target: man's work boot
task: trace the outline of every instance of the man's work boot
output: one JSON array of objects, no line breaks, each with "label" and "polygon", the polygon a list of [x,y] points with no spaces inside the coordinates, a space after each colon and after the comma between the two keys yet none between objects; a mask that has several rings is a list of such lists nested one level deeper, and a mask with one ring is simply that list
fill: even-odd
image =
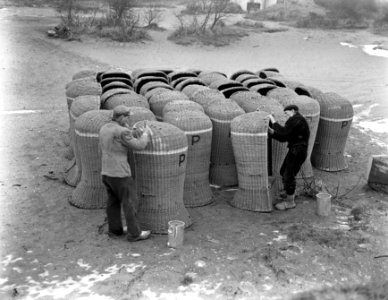
[{"label": "man's work boot", "polygon": [[145,240],[149,238],[151,234],[151,231],[141,231],[140,235],[136,237],[131,237],[133,236],[128,235],[127,240],[130,242],[134,242],[142,240]]},{"label": "man's work boot", "polygon": [[291,195],[287,195],[286,199],[283,201],[276,204],[275,207],[276,209],[284,211],[285,210],[292,209],[296,207],[295,200],[295,194]]}]

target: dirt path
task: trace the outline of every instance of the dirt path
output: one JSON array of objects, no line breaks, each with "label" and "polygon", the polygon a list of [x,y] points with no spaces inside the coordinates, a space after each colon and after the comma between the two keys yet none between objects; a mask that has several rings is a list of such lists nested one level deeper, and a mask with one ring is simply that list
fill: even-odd
[{"label": "dirt path", "polygon": [[[302,197],[297,198],[298,208],[287,213],[258,214],[231,208],[227,202],[233,195],[233,191],[214,191],[215,203],[209,206],[189,210],[195,224],[186,232],[185,246],[177,251],[166,247],[167,236],[155,235],[151,240],[130,245],[123,240],[112,240],[107,237],[104,210],[79,210],[67,204],[73,189],[62,183],[62,174],[67,162],[65,158],[68,121],[64,87],[74,73],[82,69],[97,69],[118,66],[133,69],[144,67],[200,68],[230,72],[240,69],[257,69],[274,65],[293,78],[323,89],[340,92],[363,104],[387,91],[381,75],[386,61],[337,45],[344,37],[337,33],[330,36],[316,31],[310,40],[305,41],[306,32],[281,33],[275,40],[271,35],[258,36],[221,49],[206,47],[184,47],[171,44],[160,36],[157,43],[122,45],[89,41],[82,43],[46,39],[44,33],[49,24],[55,24],[56,19],[14,16],[0,18],[1,50],[1,90],[0,203],[0,234],[1,246],[0,299],[182,299],[186,296],[191,299],[285,299],[298,292],[333,285],[349,285],[387,278],[387,260],[372,258],[378,255],[388,254],[387,198],[366,188],[364,178],[356,189],[340,202],[335,203],[335,214],[325,221],[315,215],[315,201]],[[333,188],[339,183],[341,194],[357,184],[370,154],[377,154],[387,150],[373,143],[370,137],[353,128],[348,142],[349,170],[338,173],[315,172]],[[355,207],[361,208],[360,221],[354,221],[350,212]],[[355,42],[358,37],[349,32]]]}]

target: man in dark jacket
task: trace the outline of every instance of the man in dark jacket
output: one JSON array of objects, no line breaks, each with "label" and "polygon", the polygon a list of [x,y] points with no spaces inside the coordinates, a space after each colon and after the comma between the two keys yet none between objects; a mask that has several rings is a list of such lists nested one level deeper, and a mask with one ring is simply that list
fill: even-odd
[{"label": "man in dark jacket", "polygon": [[309,127],[307,121],[299,112],[299,108],[295,105],[289,105],[284,108],[284,113],[288,116],[288,120],[286,121],[285,126],[279,125],[272,115],[269,116],[272,125],[269,129],[269,134],[275,139],[281,142],[288,142],[288,152],[284,160],[280,170],[286,195],[285,200],[275,205],[276,208],[280,210],[285,210],[293,208],[296,206],[295,201],[295,196],[296,182],[295,177],[299,171],[307,156],[307,150],[310,133]]},{"label": "man in dark jacket", "polygon": [[101,172],[102,176],[102,180],[107,190],[108,198],[106,211],[108,220],[108,228],[110,236],[120,236],[124,234],[121,218],[121,205],[123,208],[128,232],[127,241],[135,241],[147,239],[150,235],[150,231],[141,231],[137,220],[134,206],[136,202],[136,191],[135,182],[132,176],[127,156],[129,149],[141,150],[145,148],[150,140],[151,130],[147,125],[139,138],[134,137],[131,130],[128,125],[128,119],[130,116],[130,109],[122,104],[114,108],[112,121],[104,125],[99,132],[99,145],[101,153],[102,165]]}]

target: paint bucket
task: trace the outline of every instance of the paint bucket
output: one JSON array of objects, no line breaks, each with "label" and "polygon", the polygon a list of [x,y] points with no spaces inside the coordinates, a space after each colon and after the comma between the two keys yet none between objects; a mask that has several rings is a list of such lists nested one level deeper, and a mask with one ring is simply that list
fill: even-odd
[{"label": "paint bucket", "polygon": [[330,215],[331,207],[331,198],[332,196],[330,194],[321,192],[316,195],[317,199],[317,214],[320,216],[325,216],[325,217]]},{"label": "paint bucket", "polygon": [[168,222],[168,241],[167,246],[173,248],[177,248],[183,245],[185,223],[182,221],[176,220],[172,220]]}]

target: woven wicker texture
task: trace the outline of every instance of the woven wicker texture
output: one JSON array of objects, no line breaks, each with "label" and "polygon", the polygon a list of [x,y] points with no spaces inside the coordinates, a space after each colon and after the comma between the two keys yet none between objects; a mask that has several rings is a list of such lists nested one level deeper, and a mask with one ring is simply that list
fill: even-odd
[{"label": "woven wicker texture", "polygon": [[[286,120],[285,113],[284,115],[283,107],[277,100],[269,98],[253,92],[243,92],[235,94],[230,98],[238,104],[247,113],[253,112],[257,110],[262,111],[273,114],[275,118],[279,124],[284,125]],[[269,174],[274,177],[274,181],[272,185],[272,190],[275,196],[279,194],[283,187],[281,178],[280,173],[280,168],[285,156],[287,152],[287,143],[281,143],[271,138],[271,151],[270,155],[271,159],[269,162],[270,166],[270,170],[272,170],[272,174]]]},{"label": "woven wicker texture", "polygon": [[299,87],[303,86],[304,85],[300,82],[287,79],[282,78],[284,79],[281,80],[286,86],[287,87],[295,91],[296,88]]},{"label": "woven wicker texture", "polygon": [[245,87],[241,86],[237,86],[235,87],[231,87],[224,89],[221,91],[225,98],[229,98],[234,94],[238,92],[245,91],[249,91],[249,89]]},{"label": "woven wicker texture", "polygon": [[178,79],[178,78],[182,78],[197,77],[197,74],[192,72],[182,71],[174,71],[168,74],[169,83],[170,82],[171,83]]},{"label": "woven wicker texture", "polygon": [[183,88],[182,92],[188,96],[191,99],[196,92],[204,90],[208,90],[209,88],[207,86],[197,85],[189,85],[184,88]]},{"label": "woven wicker texture", "polygon": [[204,113],[204,111],[203,107],[199,104],[193,101],[189,100],[173,100],[165,105],[162,114],[164,119],[165,114],[169,112],[194,111]]},{"label": "woven wicker texture", "polygon": [[152,96],[157,94],[164,93],[164,92],[173,90],[174,89],[170,86],[164,86],[162,87],[157,87],[153,89],[147,91],[145,95],[144,95],[148,101],[149,101]]},{"label": "woven wicker texture", "polygon": [[106,78],[101,80],[100,83],[103,89],[106,85],[107,85],[113,82],[120,82],[124,83],[133,89],[133,84],[131,80],[126,78],[114,77],[110,78]]},{"label": "woven wicker texture", "polygon": [[263,79],[256,77],[257,78],[253,78],[245,80],[244,81],[242,84],[243,84],[243,86],[250,88],[250,87],[255,85],[267,83],[268,84],[273,84],[273,82],[269,80]]},{"label": "woven wicker texture", "polygon": [[96,95],[88,95],[76,97],[71,106],[69,114],[69,128],[70,146],[72,147],[74,155],[75,156],[73,161],[71,167],[67,169],[64,175],[64,179],[67,184],[71,186],[76,186],[80,179],[82,166],[81,168],[80,158],[79,154],[78,149],[75,144],[75,122],[78,117],[84,113],[91,110],[98,110],[100,107],[100,97]]},{"label": "woven wicker texture", "polygon": [[206,108],[214,102],[217,102],[222,101],[227,99],[225,97],[220,91],[208,88],[208,89],[201,90],[194,93],[192,97],[189,99],[199,104],[206,110]]},{"label": "woven wicker texture", "polygon": [[114,81],[107,84],[102,88],[102,92],[103,94],[110,90],[115,89],[121,88],[124,89],[133,90],[133,87],[131,85],[127,85],[126,83],[119,81]]},{"label": "woven wicker texture", "polygon": [[141,89],[140,90],[140,94],[145,95],[150,91],[157,88],[170,88],[169,84],[162,82],[157,81],[155,82],[149,82],[143,85]]},{"label": "woven wicker texture", "polygon": [[202,72],[197,76],[208,86],[213,82],[222,79],[227,79],[226,75],[223,74],[219,72]]},{"label": "woven wicker texture", "polygon": [[317,134],[311,158],[313,166],[319,169],[327,171],[339,171],[347,168],[347,165],[344,156],[345,147],[351,126],[354,114],[352,105],[349,100],[346,99],[335,93],[325,93],[317,99],[320,106],[320,117]]},{"label": "woven wicker texture", "polygon": [[271,83],[270,84],[266,83],[262,83],[260,84],[252,85],[249,89],[254,92],[256,92],[264,96],[268,94],[268,92],[274,89],[278,88],[275,84]]},{"label": "woven wicker texture", "polygon": [[77,72],[72,76],[72,80],[75,80],[87,77],[91,77],[97,79],[97,71],[93,70],[82,70],[78,72]]},{"label": "woven wicker texture", "polygon": [[275,77],[267,77],[267,80],[269,80],[273,82],[276,86],[285,88],[286,87],[285,83],[282,82],[281,79],[279,79]]},{"label": "woven wicker texture", "polygon": [[267,72],[271,72],[273,73],[280,74],[280,72],[277,68],[273,67],[267,67],[269,68],[264,68],[259,71]]},{"label": "woven wicker texture", "polygon": [[101,95],[101,106],[104,106],[104,103],[111,97],[115,95],[121,94],[125,94],[136,95],[138,94],[132,90],[125,88],[116,88],[107,91]]},{"label": "woven wicker texture", "polygon": [[162,71],[158,70],[152,70],[140,69],[138,70],[134,70],[132,74],[135,80],[142,77],[150,77],[148,76],[157,77],[162,77],[166,79],[167,79],[167,75]]},{"label": "woven wicker texture", "polygon": [[76,207],[90,209],[104,208],[106,206],[107,194],[101,179],[101,158],[98,150],[99,138],[99,132],[102,126],[112,120],[113,114],[113,110],[93,110],[83,113],[75,122],[75,143],[79,152],[82,169],[81,177],[80,181],[75,189],[69,202]]},{"label": "woven wicker texture", "polygon": [[276,100],[263,96],[255,92],[249,91],[243,91],[235,93],[229,99],[235,102],[246,112],[251,112],[255,111],[260,107],[258,106],[264,102],[264,101],[271,102],[275,102],[276,104]]},{"label": "woven wicker texture", "polygon": [[300,96],[298,95],[293,97],[287,96],[278,99],[279,103],[284,107],[291,104],[295,104],[299,107],[299,111],[306,119],[309,126],[310,132],[310,137],[308,143],[308,150],[307,157],[301,168],[300,172],[298,173],[297,178],[309,178],[313,177],[313,172],[311,162],[310,160],[312,151],[313,149],[318,127],[320,112],[320,107],[318,101],[306,96]]},{"label": "woven wicker texture", "polygon": [[238,184],[236,168],[230,134],[230,124],[233,119],[238,116],[246,112],[234,102],[230,100],[223,100],[222,104],[215,102],[206,107],[205,111],[211,120],[213,124],[212,153],[211,151],[210,183],[220,186],[232,186]]},{"label": "woven wicker texture", "polygon": [[[77,85],[75,86],[82,85],[83,80],[84,81],[88,81],[97,82],[96,77],[90,76],[86,77],[85,77],[72,80],[65,85],[65,90],[67,90],[70,86]],[[75,94],[71,96],[77,96],[77,92],[75,90]],[[72,92],[72,90],[68,91],[70,92],[66,91],[67,93]]]},{"label": "woven wicker texture", "polygon": [[259,77],[264,79],[270,77],[275,77],[279,76],[282,77],[282,75],[274,70],[271,71],[270,68],[269,69],[265,69],[255,72],[255,74],[259,76]]},{"label": "woven wicker texture", "polygon": [[230,76],[231,81],[232,80],[237,80],[238,82],[237,78],[241,75],[255,75],[252,71],[246,70],[239,70],[235,72]]},{"label": "woven wicker texture", "polygon": [[170,111],[164,115],[164,122],[172,124],[181,129],[187,137],[188,147],[186,173],[184,188],[183,200],[186,207],[196,207],[206,205],[212,202],[212,192],[209,183],[209,169],[211,149],[212,131],[212,123],[207,115],[201,112],[195,111]]},{"label": "woven wicker texture", "polygon": [[120,105],[124,105],[129,107],[134,106],[149,108],[149,105],[147,100],[144,96],[133,93],[134,94],[116,94],[110,97],[106,100],[102,106],[103,109],[108,109],[106,110],[112,109],[117,106]]},{"label": "woven wicker texture", "polygon": [[150,82],[161,82],[168,83],[168,81],[167,79],[163,77],[151,76],[144,76],[146,77],[137,78],[134,82],[134,90],[139,94],[142,87],[142,86]]},{"label": "woven wicker texture", "polygon": [[[130,111],[130,117],[127,124],[131,128],[137,123],[141,121],[156,121],[156,118],[154,114],[148,109],[149,108],[132,106],[133,107],[129,107]],[[136,172],[134,155],[132,151],[133,150],[128,150],[128,161],[130,165],[132,178],[136,178]],[[133,133],[135,137],[139,137],[141,134],[134,130]]]},{"label": "woven wicker texture", "polygon": [[228,88],[235,87],[239,87],[243,86],[242,84],[236,81],[228,79],[221,79],[213,82],[209,85],[210,88],[219,90],[220,91],[221,91]]},{"label": "woven wicker texture", "polygon": [[257,75],[253,74],[254,75],[248,74],[242,74],[238,76],[235,80],[238,82],[243,83],[247,80],[252,79],[260,79]]},{"label": "woven wicker texture", "polygon": [[186,86],[192,85],[196,85],[205,86],[205,85],[201,79],[197,78],[187,78],[185,79],[175,86],[175,87],[178,91],[182,91]]},{"label": "woven wicker texture", "polygon": [[296,92],[289,88],[275,88],[277,89],[273,89],[267,92],[266,96],[279,100],[280,99],[282,100],[286,98],[292,98],[295,96],[297,96]]},{"label": "woven wicker texture", "polygon": [[203,71],[201,69],[192,68],[188,69],[185,71],[196,74],[197,75],[198,75]]},{"label": "woven wicker texture", "polygon": [[[184,206],[183,197],[184,184],[187,160],[187,139],[183,131],[173,125],[162,122],[154,122],[152,121],[148,123],[152,130],[152,134],[151,141],[144,150],[138,151],[134,151],[136,166],[136,180],[137,190],[139,197],[139,204],[137,216],[141,227],[156,233],[167,233],[169,220],[180,220],[186,223],[186,227],[190,226],[192,222],[188,212]],[[137,127],[141,126],[142,122],[135,124]]]},{"label": "woven wicker texture", "polygon": [[126,78],[132,81],[132,77],[129,73],[118,70],[110,70],[103,72],[101,75],[101,80],[108,78],[118,78],[116,77],[122,78]]},{"label": "woven wicker texture", "polygon": [[155,115],[158,120],[162,120],[163,116],[163,109],[166,104],[172,101],[177,100],[189,100],[187,96],[181,92],[177,91],[168,91],[163,93],[152,96],[149,101],[150,108],[151,110]]},{"label": "woven wicker texture", "polygon": [[71,104],[74,100],[75,97],[86,95],[101,95],[102,91],[100,84],[94,79],[90,78],[92,77],[86,77],[88,78],[83,78],[71,81],[66,86],[66,90],[65,94],[66,94],[68,110],[70,111]]},{"label": "woven wicker texture", "polygon": [[253,112],[241,115],[232,120],[231,125],[231,137],[236,164],[238,177],[238,183],[239,187],[230,203],[237,208],[254,211],[268,212],[272,210],[272,198],[271,187],[268,178],[268,167],[267,169],[268,153],[267,135],[268,125],[268,113],[260,111]]},{"label": "woven wicker texture", "polygon": [[179,77],[177,78],[173,81],[172,81],[169,83],[171,87],[172,86],[175,90],[176,88],[176,86],[187,79],[192,78],[198,78],[196,77]]},{"label": "woven wicker texture", "polygon": [[295,92],[299,95],[304,95],[304,92],[307,91],[307,92],[310,96],[310,97],[319,101],[323,96],[324,98],[324,92],[317,88],[309,86],[305,86],[305,84],[303,87],[299,87],[295,89]]}]

